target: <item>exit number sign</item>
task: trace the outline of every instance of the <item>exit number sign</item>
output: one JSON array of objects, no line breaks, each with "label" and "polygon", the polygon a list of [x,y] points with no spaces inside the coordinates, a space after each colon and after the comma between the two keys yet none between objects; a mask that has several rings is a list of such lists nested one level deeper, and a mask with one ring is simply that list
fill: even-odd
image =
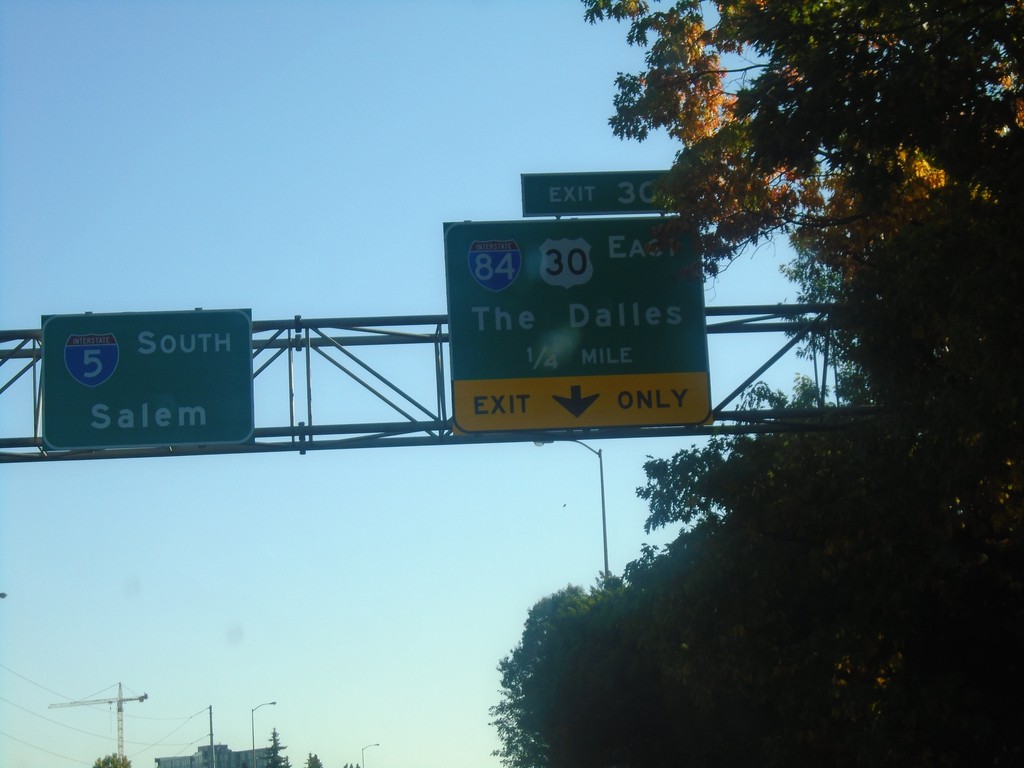
[{"label": "exit number sign", "polygon": [[665,171],[618,171],[614,172],[596,172],[521,174],[523,216],[599,215],[637,213],[656,213],[661,211],[655,203],[655,183],[665,175]]}]

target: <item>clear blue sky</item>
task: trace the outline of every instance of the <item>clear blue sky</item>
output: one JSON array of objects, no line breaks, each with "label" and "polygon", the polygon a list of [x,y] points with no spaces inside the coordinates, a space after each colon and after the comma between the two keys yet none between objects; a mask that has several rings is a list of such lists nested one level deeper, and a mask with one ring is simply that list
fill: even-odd
[{"label": "clear blue sky", "polygon": [[[6,0],[0,4],[0,329],[38,328],[42,314],[249,307],[255,319],[445,313],[442,222],[520,217],[520,173],[668,168],[678,148],[662,135],[641,144],[617,140],[608,129],[616,72],[639,70],[643,52],[629,49],[618,25],[587,26],[576,0],[453,0],[366,2]],[[592,585],[602,565],[597,457],[575,444],[524,444],[0,466],[0,622],[0,764],[6,768],[85,765],[116,750],[116,722],[110,707],[46,709],[60,700],[114,696],[118,680],[147,702],[125,704],[127,754],[137,768],[208,742],[210,704],[217,743],[249,748],[251,708],[276,699],[255,714],[258,746],[276,726],[296,767],[315,751],[329,768],[360,761],[364,745],[368,768],[496,768],[488,710],[499,698],[498,660],[516,645],[530,605],[569,583]],[[644,505],[636,496],[646,455],[671,456],[686,440],[604,441],[611,569],[619,573],[644,542],[661,543],[675,532],[644,536]],[[707,304],[770,303],[792,297],[776,270],[786,251],[765,247],[706,287]],[[713,400],[720,398],[773,351],[768,341],[729,340],[733,347],[712,347]],[[30,433],[22,414],[0,399],[4,437]]]}]

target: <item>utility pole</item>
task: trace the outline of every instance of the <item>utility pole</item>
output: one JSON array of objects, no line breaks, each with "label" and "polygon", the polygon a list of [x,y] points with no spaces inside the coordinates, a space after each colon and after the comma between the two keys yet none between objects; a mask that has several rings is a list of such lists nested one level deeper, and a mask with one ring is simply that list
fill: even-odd
[{"label": "utility pole", "polygon": [[209,705],[210,740],[210,759],[212,768],[216,768],[216,758],[214,744],[213,715],[212,714],[212,705]]}]

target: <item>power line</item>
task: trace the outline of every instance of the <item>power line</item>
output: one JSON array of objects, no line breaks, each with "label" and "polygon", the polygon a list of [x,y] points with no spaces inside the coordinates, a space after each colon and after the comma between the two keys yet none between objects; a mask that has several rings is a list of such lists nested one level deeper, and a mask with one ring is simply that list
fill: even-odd
[{"label": "power line", "polygon": [[[139,750],[132,755],[133,758],[149,750],[161,745],[167,739],[171,737],[174,733],[183,728],[196,717],[207,711],[204,709],[189,717],[168,733],[162,738],[156,742],[144,746],[144,748]],[[187,748],[196,742],[188,744],[171,744],[166,746],[182,746]],[[134,742],[128,742],[141,746],[142,744]]]},{"label": "power line", "polygon": [[26,746],[44,753],[76,763],[80,764],[83,762],[78,758],[72,758],[35,745],[6,733],[6,732],[0,730],[0,735]]},{"label": "power line", "polygon": [[19,673],[3,664],[0,664],[0,668],[1,668],[21,679],[53,695],[69,700],[72,698],[44,686]]},{"label": "power line", "polygon": [[0,696],[0,700],[46,722],[86,735],[105,739],[109,739],[109,734],[98,734],[68,725],[64,723],[48,718],[42,715],[16,703]]},{"label": "power line", "polygon": [[[186,716],[159,718],[155,717],[135,716],[131,719],[158,721],[171,721],[179,723],[173,729],[155,742],[146,742],[128,741],[132,746],[142,747],[136,752],[136,756],[161,745],[172,747],[180,747],[184,750],[203,740],[205,736],[189,743],[179,743],[165,744],[166,740],[198,716],[206,713],[208,709],[204,708],[193,714]],[[101,734],[78,728],[42,715],[5,697],[0,696],[1,701],[47,723],[88,736],[101,739],[108,739],[110,734]],[[70,701],[71,698],[49,688],[1,663],[1,669],[50,694]],[[5,732],[0,732],[3,736],[29,747],[54,756],[77,763],[81,763],[80,759],[66,756],[38,746]],[[99,707],[88,707],[96,711],[104,711]],[[98,691],[96,695],[110,689],[109,687]]]}]

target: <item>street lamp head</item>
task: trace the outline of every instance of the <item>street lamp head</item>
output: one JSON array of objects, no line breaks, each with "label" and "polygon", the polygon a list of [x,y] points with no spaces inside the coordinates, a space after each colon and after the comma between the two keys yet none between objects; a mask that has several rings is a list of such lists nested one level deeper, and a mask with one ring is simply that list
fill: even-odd
[{"label": "street lamp head", "polygon": [[361,761],[363,768],[365,768],[365,752],[367,748],[380,746],[380,743],[372,743],[374,744],[369,744],[363,747],[361,751]]}]

